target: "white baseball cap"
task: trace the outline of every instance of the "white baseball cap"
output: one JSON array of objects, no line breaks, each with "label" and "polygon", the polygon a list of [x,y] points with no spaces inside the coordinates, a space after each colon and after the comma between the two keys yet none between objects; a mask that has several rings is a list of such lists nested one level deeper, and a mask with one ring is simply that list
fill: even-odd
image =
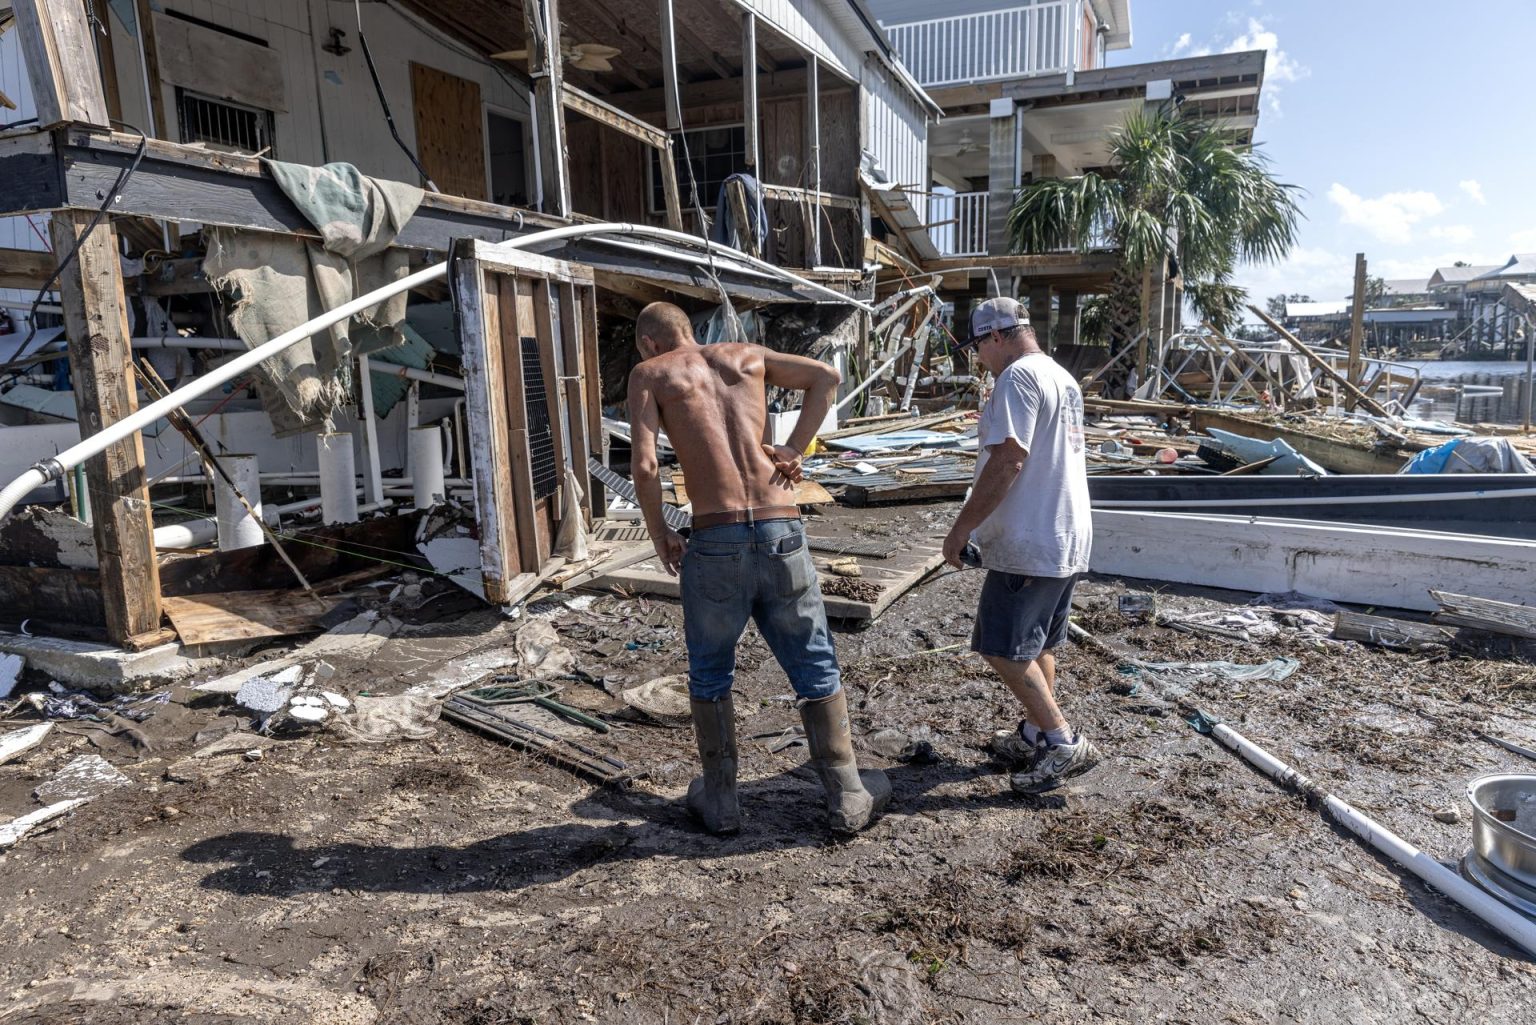
[{"label": "white baseball cap", "polygon": [[962,348],[977,344],[993,330],[1006,331],[1028,322],[1023,307],[1017,300],[1009,297],[993,297],[973,306],[970,317],[971,336],[962,344]]}]

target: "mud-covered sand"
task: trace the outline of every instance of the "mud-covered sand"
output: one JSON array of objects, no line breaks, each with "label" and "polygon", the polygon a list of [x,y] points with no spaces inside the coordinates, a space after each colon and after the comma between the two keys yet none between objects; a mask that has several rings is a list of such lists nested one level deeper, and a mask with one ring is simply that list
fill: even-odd
[{"label": "mud-covered sand", "polygon": [[[193,735],[236,713],[228,701],[180,690],[146,730],[156,749],[144,758],[109,755],[133,780],[0,856],[1,1021],[35,1023],[468,1023],[1407,1022],[1528,1022],[1536,999],[1536,968],[1496,935],[1198,733],[1146,691],[1131,696],[1112,656],[1074,644],[1060,650],[1062,704],[1107,755],[1097,770],[1044,799],[1017,798],[985,744],[1019,712],[983,664],[963,652],[980,575],[959,572],[916,588],[871,627],[838,635],[859,742],[886,728],[931,741],[937,761],[902,765],[862,749],[894,782],[894,804],[879,825],[846,844],[829,838],[803,746],[770,753],[766,735],[797,722],[786,682],[754,631],[741,648],[738,694],[746,829],[722,840],[697,832],[678,805],[694,766],[691,731],[632,722],[616,730],[616,751],[647,777],[625,789],[603,788],[445,721],[428,741],[351,746],[324,732],[290,737],[202,782],[172,783],[165,772],[194,748]],[[1312,639],[1293,629],[1258,645],[1132,624],[1115,609],[1117,595],[1153,585],[1096,577],[1079,588],[1082,626],[1146,659],[1259,662],[1290,655],[1302,666],[1285,682],[1197,684],[1198,702],[1441,860],[1459,860],[1471,841],[1463,790],[1475,775],[1536,767],[1474,736],[1481,729],[1536,747],[1536,666],[1506,639],[1471,654],[1397,653]],[[390,611],[412,624],[363,663],[335,657],[337,690],[393,694],[453,656],[508,643],[518,626],[431,582],[420,609]],[[604,595],[585,611],[556,609],[550,616],[583,669],[623,686],[685,667],[676,603]],[[0,800],[7,815],[29,810],[30,790],[90,743],[57,730],[46,745],[0,771]],[[952,511],[936,506],[864,514],[873,532],[928,530]],[[1159,606],[1184,612],[1246,602],[1250,596],[1165,590]],[[597,686],[569,698],[600,712],[621,707]],[[1458,824],[1432,815],[1461,805]]]}]

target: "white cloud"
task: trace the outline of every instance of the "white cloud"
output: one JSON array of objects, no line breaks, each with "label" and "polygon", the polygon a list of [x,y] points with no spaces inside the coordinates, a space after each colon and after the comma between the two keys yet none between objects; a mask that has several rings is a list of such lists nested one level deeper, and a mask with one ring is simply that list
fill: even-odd
[{"label": "white cloud", "polygon": [[1363,228],[1380,241],[1396,244],[1406,244],[1413,240],[1413,225],[1426,218],[1443,212],[1444,206],[1435,193],[1424,191],[1391,192],[1375,198],[1362,197],[1340,183],[1334,182],[1328,191],[1327,196],[1340,210],[1340,219],[1342,223]]},{"label": "white cloud", "polygon": [[1479,205],[1486,205],[1486,201],[1481,184],[1475,179],[1461,180],[1458,184],[1459,189]]},{"label": "white cloud", "polygon": [[1261,49],[1266,51],[1264,94],[1266,110],[1277,116],[1280,112],[1279,94],[1284,83],[1293,83],[1310,76],[1310,69],[1293,58],[1280,47],[1278,34],[1257,18],[1249,17],[1246,30],[1234,29],[1237,34],[1223,42],[1195,44],[1190,33],[1181,33],[1168,54],[1172,57],[1198,57],[1217,52],[1230,53]]},{"label": "white cloud", "polygon": [[1464,245],[1471,242],[1477,233],[1469,226],[1460,224],[1431,227],[1427,233],[1430,238],[1441,239],[1454,244]]},{"label": "white cloud", "polygon": [[1262,307],[1264,300],[1273,295],[1297,293],[1307,295],[1318,301],[1336,300],[1347,296],[1352,289],[1354,261],[1354,254],[1337,254],[1325,249],[1297,245],[1284,261],[1277,264],[1245,265],[1235,274],[1235,283],[1249,290],[1249,301]]},{"label": "white cloud", "polygon": [[1512,233],[1509,237],[1510,244],[1514,252],[1526,253],[1531,252],[1536,252],[1536,229],[1526,229]]}]

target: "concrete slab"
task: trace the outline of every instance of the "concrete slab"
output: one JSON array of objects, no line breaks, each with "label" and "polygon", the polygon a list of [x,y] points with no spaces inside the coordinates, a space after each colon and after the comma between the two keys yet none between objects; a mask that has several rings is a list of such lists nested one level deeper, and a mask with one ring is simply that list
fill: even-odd
[{"label": "concrete slab", "polygon": [[0,632],[0,652],[20,655],[29,667],[65,684],[85,688],[105,688],[124,693],[139,691],[161,682],[186,675],[198,668],[198,663],[183,656],[179,644],[171,643],[133,653],[108,645],[47,637],[36,637]]}]

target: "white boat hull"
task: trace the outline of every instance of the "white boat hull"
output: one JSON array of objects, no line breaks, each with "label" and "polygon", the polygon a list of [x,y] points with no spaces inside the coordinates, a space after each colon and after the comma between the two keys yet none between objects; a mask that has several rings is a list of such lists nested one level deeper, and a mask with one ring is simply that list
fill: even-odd
[{"label": "white boat hull", "polygon": [[1095,510],[1091,570],[1100,573],[1261,593],[1293,591],[1344,603],[1425,611],[1438,609],[1427,590],[1448,588],[1487,599],[1524,604],[1536,596],[1536,541],[1265,517],[1110,510]]}]

